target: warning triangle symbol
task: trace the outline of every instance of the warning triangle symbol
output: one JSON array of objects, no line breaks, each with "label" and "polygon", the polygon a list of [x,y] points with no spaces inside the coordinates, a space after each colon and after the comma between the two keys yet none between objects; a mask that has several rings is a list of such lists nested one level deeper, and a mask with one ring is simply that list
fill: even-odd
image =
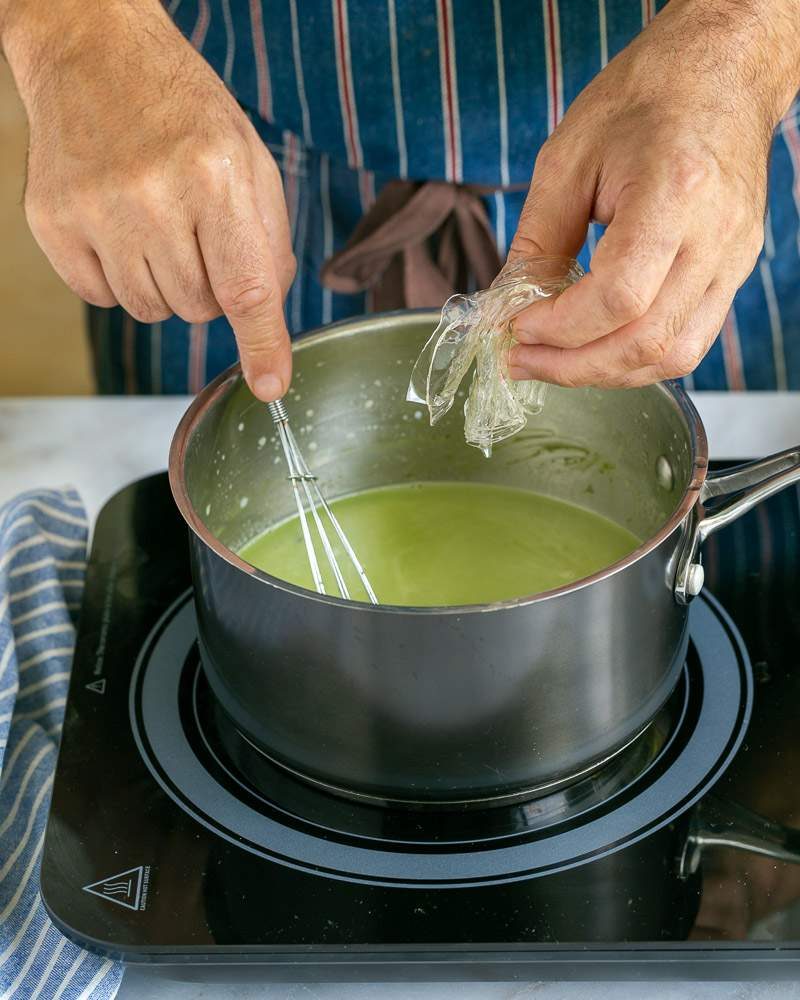
[{"label": "warning triangle symbol", "polygon": [[102,695],[105,693],[106,685],[106,678],[101,678],[97,680],[86,684],[85,687],[89,690]]},{"label": "warning triangle symbol", "polygon": [[82,890],[133,910],[138,910],[141,896],[143,873],[143,866],[140,865],[90,884],[83,887]]}]

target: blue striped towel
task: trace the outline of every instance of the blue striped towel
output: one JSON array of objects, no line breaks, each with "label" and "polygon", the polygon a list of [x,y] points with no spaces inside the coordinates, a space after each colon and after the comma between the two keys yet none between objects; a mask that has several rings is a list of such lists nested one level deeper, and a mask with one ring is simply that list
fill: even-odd
[{"label": "blue striped towel", "polygon": [[26,493],[0,507],[0,999],[84,1000],[115,997],[122,975],[122,966],[86,952],[63,937],[47,916],[39,892],[39,866],[75,638],[75,627],[86,567],[87,521],[82,505],[75,491],[39,491]]}]

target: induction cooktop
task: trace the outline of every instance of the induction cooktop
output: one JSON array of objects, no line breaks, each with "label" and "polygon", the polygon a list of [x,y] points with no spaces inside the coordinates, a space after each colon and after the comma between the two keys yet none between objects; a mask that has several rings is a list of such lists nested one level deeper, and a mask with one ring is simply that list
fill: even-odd
[{"label": "induction cooktop", "polygon": [[780,494],[707,543],[705,555],[708,590],[691,607],[689,648],[680,682],[657,718],[611,764],[544,797],[495,807],[413,810],[348,800],[302,782],[251,746],[215,701],[205,681],[197,647],[185,530],[163,474],[136,482],[113,497],[101,512],[94,536],[42,864],[42,894],[52,918],[67,936],[91,950],[130,962],[196,965],[247,964],[278,980],[493,979],[691,977],[713,978],[796,977],[800,969],[800,850],[790,826],[800,810],[800,743],[795,734],[800,688],[798,592],[800,516],[797,491]]}]

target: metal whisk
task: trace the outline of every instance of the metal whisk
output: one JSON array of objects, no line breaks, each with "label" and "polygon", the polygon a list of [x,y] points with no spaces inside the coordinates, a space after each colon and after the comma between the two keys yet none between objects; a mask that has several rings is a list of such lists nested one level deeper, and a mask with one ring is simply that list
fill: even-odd
[{"label": "metal whisk", "polygon": [[334,530],[346,554],[357,572],[371,603],[378,604],[378,600],[365,572],[343,530],[321,490],[314,475],[310,472],[290,426],[289,419],[283,400],[267,403],[268,410],[277,428],[287,465],[310,567],[317,591],[322,594],[326,593],[309,521],[309,513],[342,597],[350,599],[350,594],[319,512],[321,508]]}]

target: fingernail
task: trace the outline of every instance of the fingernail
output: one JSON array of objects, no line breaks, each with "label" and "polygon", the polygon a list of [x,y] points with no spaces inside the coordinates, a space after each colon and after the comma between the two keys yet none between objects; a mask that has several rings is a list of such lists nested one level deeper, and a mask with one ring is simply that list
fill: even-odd
[{"label": "fingernail", "polygon": [[253,391],[256,396],[264,402],[271,402],[280,398],[283,394],[283,386],[281,380],[275,375],[271,373],[267,373],[259,376],[255,381],[253,385]]}]

